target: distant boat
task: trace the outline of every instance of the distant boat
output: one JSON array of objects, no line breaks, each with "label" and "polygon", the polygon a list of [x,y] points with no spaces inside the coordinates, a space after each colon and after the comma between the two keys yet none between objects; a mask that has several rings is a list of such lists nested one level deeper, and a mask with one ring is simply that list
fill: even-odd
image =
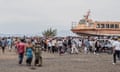
[{"label": "distant boat", "polygon": [[78,25],[74,25],[74,22],[72,25],[72,29],[71,30],[72,32],[77,34],[78,35],[86,35],[101,36],[120,36],[120,22],[112,21],[94,21],[91,19],[89,19],[90,11],[90,9],[85,16],[84,14],[84,18],[82,19],[80,19],[79,23],[76,24]]}]

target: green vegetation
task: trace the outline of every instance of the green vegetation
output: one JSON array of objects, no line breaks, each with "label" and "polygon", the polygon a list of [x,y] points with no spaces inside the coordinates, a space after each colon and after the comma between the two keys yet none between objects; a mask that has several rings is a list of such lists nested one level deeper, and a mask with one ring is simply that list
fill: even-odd
[{"label": "green vegetation", "polygon": [[53,37],[57,35],[57,30],[55,29],[50,28],[42,32],[42,35],[45,37]]}]

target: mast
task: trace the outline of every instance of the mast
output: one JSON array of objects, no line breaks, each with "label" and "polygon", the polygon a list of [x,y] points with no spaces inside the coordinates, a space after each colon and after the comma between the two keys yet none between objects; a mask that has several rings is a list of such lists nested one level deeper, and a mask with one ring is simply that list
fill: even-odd
[{"label": "mast", "polygon": [[90,15],[90,11],[91,13],[90,9],[85,16],[84,14],[84,16],[87,21]]}]

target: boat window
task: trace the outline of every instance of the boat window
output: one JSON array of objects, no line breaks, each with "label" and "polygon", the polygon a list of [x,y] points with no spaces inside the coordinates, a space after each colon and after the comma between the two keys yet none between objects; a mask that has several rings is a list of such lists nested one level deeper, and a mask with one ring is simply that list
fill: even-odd
[{"label": "boat window", "polygon": [[92,27],[93,25],[93,23],[90,23],[89,26]]},{"label": "boat window", "polygon": [[105,25],[103,24],[101,24],[101,28],[105,28]]},{"label": "boat window", "polygon": [[79,22],[79,24],[86,24],[86,20],[85,19],[81,19]]},{"label": "boat window", "polygon": [[110,28],[114,28],[114,24],[110,24]]},{"label": "boat window", "polygon": [[96,28],[100,28],[100,24],[97,24]]},{"label": "boat window", "polygon": [[106,28],[109,28],[109,24],[106,24]]},{"label": "boat window", "polygon": [[115,28],[119,28],[119,24],[115,24]]}]

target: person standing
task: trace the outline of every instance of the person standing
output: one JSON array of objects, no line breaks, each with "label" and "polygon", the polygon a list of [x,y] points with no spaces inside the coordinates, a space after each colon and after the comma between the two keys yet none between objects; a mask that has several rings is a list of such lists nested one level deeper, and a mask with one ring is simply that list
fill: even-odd
[{"label": "person standing", "polygon": [[59,39],[57,42],[59,54],[60,56],[63,52],[63,43],[62,39]]},{"label": "person standing", "polygon": [[64,53],[68,52],[67,51],[67,40],[65,39],[63,39],[63,45]]},{"label": "person standing", "polygon": [[1,42],[2,52],[3,53],[5,53],[6,42],[5,38],[2,38]]},{"label": "person standing", "polygon": [[95,54],[97,53],[95,52],[96,50],[95,46],[96,40],[94,39],[92,39],[91,44],[92,50],[94,53]]},{"label": "person standing", "polygon": [[52,41],[50,39],[48,42],[48,52],[50,52],[51,54],[52,50]]},{"label": "person standing", "polygon": [[71,53],[72,43],[72,39],[73,38],[69,37],[67,43],[67,47],[68,45],[67,50],[70,55]]},{"label": "person standing", "polygon": [[17,48],[18,52],[19,62],[17,63],[22,64],[24,56],[24,54],[26,46],[24,42],[24,38],[23,40],[22,38],[19,44],[17,44]]},{"label": "person standing", "polygon": [[9,50],[10,52],[12,48],[12,39],[9,37],[8,36],[7,42],[7,46]]},{"label": "person standing", "polygon": [[74,52],[74,50],[76,54],[78,54],[77,43],[73,38],[72,42],[71,53],[72,55]]},{"label": "person standing", "polygon": [[27,55],[26,64],[29,66],[31,66],[31,64],[33,57],[33,45],[31,41],[29,40],[26,45],[26,57]]},{"label": "person standing", "polygon": [[2,39],[0,37],[0,50],[2,45],[1,41]]},{"label": "person standing", "polygon": [[40,43],[41,42],[37,42],[35,43],[34,52],[35,58],[34,65],[37,66],[41,67],[42,65],[42,49]]},{"label": "person standing", "polygon": [[120,43],[117,38],[114,38],[113,45],[113,64],[116,64],[116,55],[120,61]]},{"label": "person standing", "polygon": [[87,54],[88,54],[88,53],[90,49],[90,43],[88,38],[87,37],[84,41],[84,45],[85,45],[84,49],[84,53]]},{"label": "person standing", "polygon": [[55,53],[56,51],[56,39],[52,39],[52,53]]},{"label": "person standing", "polygon": [[78,51],[81,52],[82,44],[82,40],[79,40],[78,43]]},{"label": "person standing", "polygon": [[96,48],[95,52],[98,56],[99,55],[99,51],[101,47],[101,45],[99,41],[97,40],[95,43],[95,48]]}]

